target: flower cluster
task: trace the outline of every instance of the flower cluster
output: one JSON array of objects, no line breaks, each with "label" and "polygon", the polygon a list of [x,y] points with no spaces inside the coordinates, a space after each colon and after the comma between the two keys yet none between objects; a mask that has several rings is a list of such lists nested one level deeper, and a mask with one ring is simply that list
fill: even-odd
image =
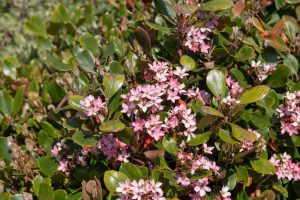
[{"label": "flower cluster", "polygon": [[87,110],[87,115],[90,116],[94,116],[98,114],[100,112],[102,113],[106,111],[107,110],[106,103],[107,102],[103,102],[103,101],[100,97],[96,98],[92,95],[89,95],[85,97],[83,101],[82,99],[80,102],[81,106]]},{"label": "flower cluster", "polygon": [[55,144],[51,150],[51,153],[56,159],[59,163],[57,170],[66,173],[67,176],[70,171],[78,166],[86,166],[89,158],[89,154],[94,155],[92,156],[97,156],[102,153],[109,161],[128,162],[128,157],[129,159],[130,154],[128,150],[128,145],[122,142],[111,134],[103,135],[95,147],[84,147],[81,149],[72,149],[71,145],[69,145],[62,141]]},{"label": "flower cluster", "polygon": [[186,31],[187,33],[186,38],[186,42],[183,44],[186,46],[192,51],[194,52],[198,52],[207,53],[211,46],[211,41],[208,35],[211,31],[211,29],[202,27],[203,28],[197,28],[193,26],[192,26]]},{"label": "flower cluster", "polygon": [[298,163],[293,163],[291,159],[291,156],[286,153],[283,154],[278,156],[274,154],[270,159],[269,161],[275,166],[275,174],[276,174],[278,179],[282,179],[286,178],[290,181],[291,180],[296,181],[300,180],[300,164]]},{"label": "flower cluster", "polygon": [[[156,62],[156,61],[149,65],[149,72],[147,76],[148,80],[154,81],[154,83],[142,85],[138,85],[137,87],[130,90],[128,94],[120,96],[124,99],[121,112],[125,113],[129,116],[133,115],[134,119],[132,124],[133,130],[135,133],[145,132],[155,140],[159,140],[167,133],[171,131],[176,133],[180,136],[186,137],[188,141],[195,136],[194,132],[196,129],[196,119],[194,114],[192,114],[192,110],[183,105],[176,106],[173,104],[180,100],[182,94],[191,99],[197,98],[205,103],[209,103],[210,96],[207,92],[196,89],[184,90],[185,86],[180,80],[188,75],[185,68],[176,67],[175,69],[169,66],[164,62]],[[158,112],[163,110],[167,112],[167,116],[163,119]],[[165,107],[166,104],[171,105],[170,107]],[[167,104],[166,101],[170,101]]]},{"label": "flower cluster", "polygon": [[140,179],[139,181],[133,180],[134,181],[128,180],[124,182],[120,182],[118,188],[117,186],[116,191],[120,197],[119,199],[122,200],[130,200],[132,199],[141,200],[145,199],[150,200],[165,200],[162,189],[160,188],[162,184],[161,182],[156,182],[152,179],[153,180],[148,180]]},{"label": "flower cluster", "polygon": [[185,95],[191,99],[193,99],[201,101],[203,105],[210,104],[211,96],[208,92],[204,90],[200,90],[199,88],[191,87],[193,88],[190,88],[186,91]]},{"label": "flower cluster", "polygon": [[243,88],[241,88],[238,82],[234,81],[232,77],[231,76],[227,76],[226,81],[226,85],[228,86],[229,90],[228,96],[222,100],[223,102],[224,103],[230,106],[236,105],[237,104],[241,102],[237,99],[237,98],[239,94],[243,93]]},{"label": "flower cluster", "polygon": [[231,193],[229,191],[229,187],[227,186],[223,186],[221,190],[219,195],[214,199],[217,200],[231,200]]},{"label": "flower cluster", "polygon": [[55,144],[51,150],[52,157],[53,155],[59,163],[59,167],[58,165],[57,169],[58,170],[65,173],[67,175],[69,175],[70,171],[78,166],[86,166],[87,164],[87,156],[82,152],[76,149],[76,150],[73,149],[68,145],[62,141]]},{"label": "flower cluster", "polygon": [[261,61],[256,61],[258,62],[252,61],[251,62],[251,67],[252,69],[250,70],[254,70],[256,74],[259,81],[261,82],[265,80],[272,72],[276,70],[276,68],[273,64],[269,64],[261,63]]},{"label": "flower cluster", "polygon": [[287,133],[291,136],[292,135],[296,135],[299,133],[300,123],[300,91],[297,91],[292,93],[288,92],[287,93],[284,97],[287,101],[283,104],[281,104],[277,110],[279,113],[281,120],[281,132],[282,134]]},{"label": "flower cluster", "polygon": [[130,154],[128,150],[128,145],[122,142],[117,138],[112,135],[114,134],[110,134],[108,135],[103,135],[97,146],[98,149],[100,149],[103,155],[106,156],[107,160],[112,161],[129,162],[127,158],[131,155]]},{"label": "flower cluster", "polygon": [[[177,179],[177,183],[183,187],[188,189],[192,189],[193,193],[192,191],[190,194],[191,199],[202,199],[206,194],[206,193],[211,191],[211,187],[208,187],[209,182],[209,178],[204,178],[196,180],[190,178],[190,175],[195,175],[199,172],[211,171],[214,175],[218,175],[220,168],[216,164],[216,162],[210,160],[206,157],[197,153],[200,149],[196,148],[196,153],[189,152],[179,151],[177,161],[178,159],[178,167],[176,170]],[[207,154],[211,154],[214,147],[210,147],[204,144],[202,150],[203,148],[203,153]],[[180,146],[182,150],[187,146],[182,142]]]},{"label": "flower cluster", "polygon": [[[257,143],[258,144],[256,148],[256,152],[260,152],[261,150],[265,150],[266,148],[265,140],[261,137],[261,135],[258,131],[250,129],[247,130],[255,134]],[[242,145],[241,150],[240,148],[240,152],[246,152],[252,150],[254,146],[254,142],[253,141],[245,140]]]}]

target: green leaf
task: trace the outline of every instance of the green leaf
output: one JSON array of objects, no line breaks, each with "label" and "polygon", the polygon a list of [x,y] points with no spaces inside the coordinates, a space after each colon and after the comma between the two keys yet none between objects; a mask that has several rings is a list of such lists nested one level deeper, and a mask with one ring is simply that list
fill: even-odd
[{"label": "green leaf", "polygon": [[5,115],[11,115],[13,111],[13,99],[9,93],[5,90],[1,91],[0,92],[0,111]]},{"label": "green leaf", "polygon": [[288,193],[287,189],[279,185],[274,184],[272,185],[273,189],[274,189],[279,192],[285,197],[287,198],[288,197]]},{"label": "green leaf", "polygon": [[79,37],[79,41],[82,48],[86,50],[88,50],[94,54],[95,55],[99,54],[99,44],[97,39],[89,33],[85,33],[83,34]]},{"label": "green leaf", "polygon": [[39,199],[47,199],[51,200],[54,199],[54,195],[53,191],[51,187],[48,183],[44,182],[42,182],[41,184],[40,182],[39,189],[39,193],[38,195]]},{"label": "green leaf", "polygon": [[253,48],[249,46],[243,46],[235,55],[234,57],[236,61],[244,61],[253,59],[255,57],[255,53]]},{"label": "green leaf", "polygon": [[194,69],[196,65],[195,61],[190,56],[184,55],[182,56],[181,56],[180,60],[180,64],[188,70],[186,71],[190,71]]},{"label": "green leaf", "polygon": [[131,128],[127,127],[126,126],[123,130],[116,133],[115,133],[118,139],[119,139],[124,143],[130,145],[133,138],[133,132]]},{"label": "green leaf", "polygon": [[171,21],[175,21],[176,17],[176,12],[172,6],[164,0],[154,0],[154,3],[155,7],[159,13],[160,13],[168,17]]},{"label": "green leaf", "polygon": [[241,95],[240,100],[240,104],[246,104],[253,103],[262,99],[267,95],[270,90],[269,86],[263,85],[258,86],[254,87],[249,90],[248,90]]},{"label": "green leaf", "polygon": [[107,189],[111,192],[115,192],[116,188],[118,187],[120,182],[123,182],[129,178],[124,174],[124,173],[113,170],[109,170],[105,172],[104,177],[104,183]]},{"label": "green leaf", "polygon": [[238,166],[240,167],[235,167],[237,176],[237,178],[239,181],[243,181],[244,189],[247,186],[248,182],[248,177],[249,177],[247,169],[245,166]]},{"label": "green leaf", "polygon": [[9,200],[24,200],[23,195],[21,194],[14,194],[16,195],[11,195],[9,198]]},{"label": "green leaf", "polygon": [[297,60],[296,57],[291,54],[289,54],[283,61],[284,65],[286,65],[290,70],[293,74],[297,76],[298,72],[299,65]]},{"label": "green leaf", "polygon": [[221,140],[225,142],[231,144],[235,144],[240,142],[236,140],[231,136],[231,135],[229,131],[221,129],[220,128],[218,134]]},{"label": "green leaf", "polygon": [[54,174],[57,170],[58,165],[55,160],[48,156],[44,156],[39,159],[40,171],[44,174],[49,177],[53,176]]},{"label": "green leaf", "polygon": [[167,34],[167,35],[171,33],[171,32],[170,28],[163,26],[162,26],[158,24],[152,23],[148,21],[145,21],[145,22],[150,28],[158,31],[162,33],[163,34]]},{"label": "green leaf", "polygon": [[265,159],[259,159],[261,160],[257,160],[251,161],[251,165],[254,170],[259,173],[264,174],[268,174],[273,175],[275,170],[275,168],[273,164],[269,161]]},{"label": "green leaf", "polygon": [[68,11],[64,5],[63,4],[59,4],[61,5],[56,6],[53,10],[51,14],[50,19],[52,22],[61,23],[66,23],[70,21],[70,16]]},{"label": "green leaf", "polygon": [[286,0],[287,3],[292,4],[296,4],[300,3],[300,0]]},{"label": "green leaf", "polygon": [[110,72],[116,74],[123,74],[123,66],[117,61],[111,61],[109,64]]},{"label": "green leaf", "polygon": [[0,137],[0,159],[5,161],[6,164],[9,164],[12,158],[11,151],[8,145],[8,143],[7,138],[3,137]]},{"label": "green leaf", "polygon": [[54,137],[58,137],[60,135],[56,129],[48,122],[46,121],[42,121],[44,122],[40,122],[42,123],[40,124],[42,128],[49,136]]},{"label": "green leaf", "polygon": [[72,138],[74,142],[84,147],[92,147],[96,145],[98,141],[94,135],[93,133],[78,131],[77,131],[73,134]]},{"label": "green leaf", "polygon": [[40,187],[40,185],[43,181],[43,177],[41,175],[37,175],[34,179],[32,188],[33,188],[34,193],[38,196]]},{"label": "green leaf", "polygon": [[23,106],[23,102],[24,100],[23,95],[25,87],[26,86],[22,86],[20,87],[19,87],[15,95],[14,99],[13,110],[12,114],[14,115],[18,113],[22,108]]},{"label": "green leaf", "polygon": [[67,199],[67,195],[68,195],[66,191],[62,189],[58,189],[54,191],[54,200],[66,200]]},{"label": "green leaf", "polygon": [[75,60],[76,60],[81,69],[85,70],[87,72],[95,73],[95,59],[92,53],[88,50],[83,50],[75,56]]},{"label": "green leaf", "polygon": [[220,117],[224,117],[223,113],[222,113],[214,108],[207,106],[201,106],[200,109],[200,111],[206,114],[207,114]]},{"label": "green leaf", "polygon": [[137,180],[137,181],[141,179],[142,177],[142,175],[139,169],[134,164],[128,163],[122,163],[121,167],[120,167],[119,171],[125,174],[129,179],[133,180]]},{"label": "green leaf", "polygon": [[15,57],[11,56],[7,56],[5,57],[4,57],[3,61],[1,65],[2,65],[2,71],[4,75],[10,77],[10,78],[15,80],[17,77],[17,68],[19,68],[21,66],[18,59]]},{"label": "green leaf", "polygon": [[271,75],[268,80],[268,85],[272,88],[276,88],[281,87],[285,85],[289,76],[291,75],[291,71],[290,70],[287,66],[278,64],[276,67],[276,71],[274,71]]},{"label": "green leaf", "polygon": [[235,172],[234,174],[233,174],[229,176],[227,181],[227,185],[229,188],[229,190],[233,190],[235,188],[237,181],[237,176]]},{"label": "green leaf", "polygon": [[103,80],[103,84],[104,88],[105,97],[109,99],[115,94],[119,91],[123,84],[125,79],[125,76],[120,74],[112,74],[110,75],[104,76]]},{"label": "green leaf", "polygon": [[206,83],[211,92],[213,93],[215,97],[224,96],[226,89],[226,81],[225,76],[221,71],[217,70],[211,70],[207,75],[206,79]]},{"label": "green leaf", "polygon": [[49,155],[51,152],[53,140],[53,138],[48,135],[46,131],[42,130],[40,131],[39,131],[37,136],[38,138],[38,143]]},{"label": "green leaf", "polygon": [[47,90],[53,102],[54,103],[58,103],[67,95],[65,91],[61,86],[57,84],[55,80],[51,81],[47,86]]},{"label": "green leaf", "polygon": [[100,130],[104,132],[117,132],[122,131],[125,127],[125,126],[121,121],[117,120],[110,120],[105,122],[100,125]]},{"label": "green leaf", "polygon": [[296,147],[300,147],[300,136],[298,135],[295,135],[291,136],[291,138],[293,143]]},{"label": "green leaf", "polygon": [[72,109],[80,111],[84,111],[82,112],[87,111],[81,106],[80,101],[85,99],[84,98],[83,96],[75,95],[73,96],[68,99],[68,103]]},{"label": "green leaf", "polygon": [[257,139],[255,134],[254,133],[242,128],[239,126],[235,124],[231,123],[230,123],[232,130],[232,134],[234,138],[242,142],[246,140],[253,141],[255,141]]},{"label": "green leaf", "polygon": [[231,8],[233,5],[233,4],[232,0],[214,0],[207,2],[200,6],[200,10],[209,11],[217,11]]},{"label": "green leaf", "polygon": [[54,53],[50,53],[52,54],[48,54],[46,59],[45,62],[48,67],[53,68],[60,71],[70,71],[73,67],[71,65],[63,63],[61,58],[57,55]]},{"label": "green leaf", "polygon": [[37,16],[32,16],[24,25],[25,29],[37,35],[38,36],[45,36],[47,35],[45,22],[40,18]]},{"label": "green leaf", "polygon": [[175,138],[171,137],[164,136],[162,140],[162,144],[165,150],[169,153],[173,155],[177,156],[178,152],[178,149],[177,142]]},{"label": "green leaf", "polygon": [[191,140],[188,141],[188,144],[191,146],[197,146],[201,144],[205,143],[209,140],[211,132],[210,134],[210,132],[206,132],[202,134],[196,134],[196,137],[191,139]]}]

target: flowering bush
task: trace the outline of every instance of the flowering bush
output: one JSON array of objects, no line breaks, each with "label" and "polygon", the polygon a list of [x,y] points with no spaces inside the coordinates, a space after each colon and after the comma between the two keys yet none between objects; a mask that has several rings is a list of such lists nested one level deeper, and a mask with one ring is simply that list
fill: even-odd
[{"label": "flowering bush", "polygon": [[[26,44],[13,51],[9,48],[17,48],[16,44],[3,43],[7,50],[0,50],[1,60],[0,122],[1,126],[0,148],[0,199],[90,200],[94,199],[149,200],[169,200],[173,199],[210,200],[300,199],[300,153],[300,91],[299,72],[300,40],[300,2],[296,0],[277,1],[213,0],[208,1],[184,0],[145,0],[141,1],[127,0],[96,0],[92,1],[63,1],[59,4],[52,2],[43,6],[34,1],[30,4],[46,12],[32,13],[32,7],[24,7],[26,15],[16,14],[14,21],[22,20],[22,26],[17,28]],[[14,11],[22,12],[18,4],[4,1],[0,8],[9,17]],[[2,36],[10,42],[13,31],[9,29]],[[0,23],[6,19],[0,15]]]}]

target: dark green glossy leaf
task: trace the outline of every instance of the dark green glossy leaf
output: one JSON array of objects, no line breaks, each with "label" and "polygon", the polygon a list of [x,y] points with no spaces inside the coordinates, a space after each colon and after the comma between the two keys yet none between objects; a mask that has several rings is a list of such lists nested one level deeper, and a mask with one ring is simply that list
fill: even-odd
[{"label": "dark green glossy leaf", "polygon": [[268,93],[270,90],[271,89],[267,86],[265,85],[261,85],[250,89],[243,93],[240,98],[240,104],[246,104],[253,103],[264,98]]},{"label": "dark green glossy leaf", "polygon": [[100,130],[104,132],[117,132],[122,131],[125,127],[125,126],[121,121],[117,120],[110,120],[105,122],[100,125]]},{"label": "dark green glossy leaf", "polygon": [[68,103],[70,106],[72,108],[79,111],[85,111],[85,109],[81,106],[80,101],[84,99],[84,97],[83,96],[75,95],[73,96],[68,99]]},{"label": "dark green glossy leaf", "polygon": [[128,163],[122,163],[121,167],[120,167],[119,171],[126,175],[129,179],[133,180],[137,180],[137,181],[141,179],[142,177],[142,175],[139,169],[134,164]]},{"label": "dark green glossy leaf", "polygon": [[230,123],[232,130],[232,134],[234,138],[242,142],[246,140],[253,141],[257,140],[256,139],[256,135],[254,133],[242,128],[239,126],[235,124],[231,123]]},{"label": "dark green glossy leaf", "polygon": [[197,146],[201,144],[205,143],[209,140],[210,136],[211,133],[209,132],[205,132],[207,133],[197,134],[196,133],[196,137],[191,139],[192,140],[188,141],[188,144],[191,146]]},{"label": "dark green glossy leaf", "polygon": [[200,6],[200,10],[209,11],[216,11],[228,9],[232,7],[233,6],[233,2],[230,0],[214,0],[207,2]]},{"label": "dark green glossy leaf", "polygon": [[97,39],[89,33],[85,33],[83,34],[79,37],[79,41],[82,48],[86,50],[88,50],[94,54],[95,55],[97,55],[99,52],[99,44]]},{"label": "dark green glossy leaf", "polygon": [[125,79],[125,76],[120,74],[112,74],[110,75],[104,76],[103,80],[103,84],[104,88],[105,97],[109,99],[116,93],[119,91],[123,84]]},{"label": "dark green glossy leaf", "polygon": [[111,192],[115,192],[115,190],[119,185],[120,182],[124,182],[128,178],[124,173],[113,170],[109,170],[105,172],[104,177],[104,183],[107,189]]},{"label": "dark green glossy leaf", "polygon": [[0,111],[5,115],[11,115],[13,112],[13,99],[9,93],[5,90],[1,91],[0,92]]},{"label": "dark green glossy leaf", "polygon": [[56,161],[50,157],[46,156],[44,156],[39,159],[39,161],[40,171],[44,174],[49,177],[53,176],[53,174],[57,171],[58,163],[56,163]]},{"label": "dark green glossy leaf", "polygon": [[196,66],[196,64],[194,60],[190,56],[184,55],[180,58],[180,64],[184,67],[189,71],[193,70]]},{"label": "dark green glossy leaf", "polygon": [[274,174],[275,169],[273,164],[269,161],[264,159],[259,159],[261,160],[255,160],[250,162],[253,169],[257,172],[263,174],[272,174],[270,175]]},{"label": "dark green glossy leaf", "polygon": [[221,97],[225,94],[226,88],[226,81],[225,76],[221,71],[217,70],[211,70],[207,75],[206,79],[206,83],[211,92],[213,93],[215,97],[217,97],[221,96]]},{"label": "dark green glossy leaf", "polygon": [[87,72],[91,72],[91,73],[95,72],[95,59],[92,53],[88,50],[83,50],[75,56],[75,58],[81,69],[85,70]]},{"label": "dark green glossy leaf", "polygon": [[176,139],[174,138],[165,136],[164,138],[163,136],[162,143],[162,144],[165,150],[169,153],[173,155],[177,156],[178,152],[178,148]]},{"label": "dark green glossy leaf", "polygon": [[72,138],[74,142],[84,147],[91,147],[95,146],[98,142],[98,140],[95,136],[95,134],[87,132],[77,131],[73,134]]},{"label": "dark green glossy leaf", "polygon": [[234,57],[236,61],[244,61],[253,59],[255,57],[255,53],[253,48],[249,46],[243,46],[235,55]]},{"label": "dark green glossy leaf", "polygon": [[72,68],[72,66],[68,64],[65,64],[59,56],[54,53],[47,55],[47,57],[45,61],[45,63],[46,63],[48,67],[53,68],[60,71],[70,71]]}]

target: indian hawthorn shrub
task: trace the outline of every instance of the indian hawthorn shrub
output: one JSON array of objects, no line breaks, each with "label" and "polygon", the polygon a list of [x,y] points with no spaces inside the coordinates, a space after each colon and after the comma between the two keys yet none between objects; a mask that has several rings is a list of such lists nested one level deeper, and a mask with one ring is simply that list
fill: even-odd
[{"label": "indian hawthorn shrub", "polygon": [[75,200],[130,199],[145,200],[226,200],[295,199],[300,198],[300,166],[299,162],[300,98],[299,66],[300,46],[300,0],[259,0],[142,0],[49,1],[45,6],[34,0],[20,6],[17,1],[1,1],[0,11],[4,13],[0,18],[0,24],[7,22],[7,28],[0,36],[5,50],[0,50],[1,59],[0,123],[1,127],[0,146],[0,200]]}]

